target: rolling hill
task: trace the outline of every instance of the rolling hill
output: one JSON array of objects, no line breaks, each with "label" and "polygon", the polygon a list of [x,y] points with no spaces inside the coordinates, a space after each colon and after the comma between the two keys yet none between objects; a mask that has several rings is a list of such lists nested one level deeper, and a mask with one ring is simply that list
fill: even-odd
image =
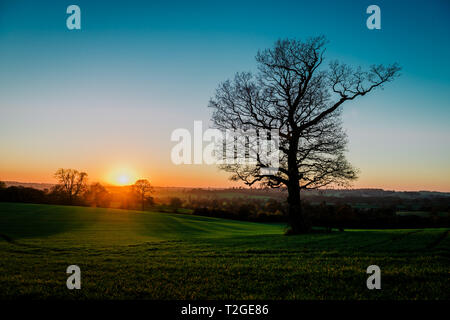
[{"label": "rolling hill", "polygon": [[[263,224],[175,214],[93,208],[6,203],[0,203],[0,299],[19,298],[43,299],[52,298],[77,299],[449,299],[448,271],[450,252],[450,240],[447,229],[389,230],[360,230],[293,236],[283,236],[284,226],[279,224]],[[76,264],[82,269],[82,290],[67,290],[66,285],[66,267]],[[374,264],[380,266],[382,273],[382,290],[370,290],[366,289],[367,267]]]}]

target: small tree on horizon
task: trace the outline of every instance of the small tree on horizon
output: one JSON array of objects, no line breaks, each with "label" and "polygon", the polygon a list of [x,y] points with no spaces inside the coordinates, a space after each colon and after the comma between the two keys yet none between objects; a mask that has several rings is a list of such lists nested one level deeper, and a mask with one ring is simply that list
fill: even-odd
[{"label": "small tree on horizon", "polygon": [[221,168],[230,173],[233,180],[241,180],[249,186],[258,183],[273,188],[286,187],[288,194],[288,217],[292,233],[305,233],[311,231],[311,225],[302,211],[300,189],[313,189],[331,185],[343,185],[356,178],[356,171],[345,158],[347,140],[340,121],[340,107],[346,102],[361,97],[391,81],[398,75],[400,68],[396,63],[388,66],[374,65],[366,71],[334,61],[329,64],[328,69],[323,67],[326,39],[322,36],[303,41],[295,40],[278,40],[272,48],[258,52],[256,57],[258,72],[254,75],[248,72],[237,73],[233,81],[228,80],[220,84],[209,104],[213,110],[212,121],[215,127],[222,130],[258,130],[267,131],[276,130],[280,136],[279,147],[280,155],[278,172],[270,173],[262,169],[270,167],[264,160],[263,154],[256,154],[257,165],[244,165],[238,161],[234,164],[221,165]]},{"label": "small tree on horizon", "polygon": [[177,213],[179,208],[181,208],[183,205],[183,201],[178,197],[172,197],[171,199],[170,197],[169,205],[175,213]]},{"label": "small tree on horizon", "polygon": [[142,212],[143,211],[145,211],[145,205],[149,196],[153,193],[153,188],[150,183],[147,179],[138,179],[132,187],[133,192],[137,195],[141,203]]},{"label": "small tree on horizon", "polygon": [[111,195],[105,187],[101,184],[97,182],[93,183],[89,186],[84,194],[85,201],[90,205],[96,207],[109,207],[109,205],[111,201]]},{"label": "small tree on horizon", "polygon": [[62,193],[66,197],[68,204],[72,205],[74,201],[80,194],[86,190],[87,186],[87,173],[78,171],[73,169],[65,169],[61,168],[56,171],[55,176],[58,182],[54,189],[54,190]]}]

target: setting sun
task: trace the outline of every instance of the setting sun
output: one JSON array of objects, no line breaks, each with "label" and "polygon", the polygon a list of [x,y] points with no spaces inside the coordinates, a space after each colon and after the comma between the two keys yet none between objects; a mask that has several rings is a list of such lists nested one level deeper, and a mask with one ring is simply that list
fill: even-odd
[{"label": "setting sun", "polygon": [[121,185],[126,185],[130,184],[130,177],[128,175],[122,174],[124,175],[120,175],[117,180],[118,180],[117,182]]},{"label": "setting sun", "polygon": [[121,167],[111,171],[106,180],[110,183],[116,185],[123,186],[133,184],[137,178],[137,177],[133,170],[126,168]]}]

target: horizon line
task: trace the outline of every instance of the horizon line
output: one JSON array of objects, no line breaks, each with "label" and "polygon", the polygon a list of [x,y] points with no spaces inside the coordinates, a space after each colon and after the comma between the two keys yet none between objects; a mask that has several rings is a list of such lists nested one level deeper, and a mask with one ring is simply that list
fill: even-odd
[{"label": "horizon line", "polygon": [[[374,187],[361,187],[357,188],[345,188],[337,189],[339,188],[319,189],[305,189],[310,191],[319,190],[336,190],[334,191],[343,190],[347,191],[368,190],[380,190],[386,192],[413,192],[446,193],[450,193],[450,191],[428,190],[423,189],[413,190],[386,189]],[[189,186],[162,186],[154,185],[153,188],[167,188],[204,189],[245,189],[250,190],[259,189],[263,189],[265,188],[251,187],[246,186],[232,187],[211,187]],[[58,185],[54,182],[38,182],[7,180],[0,180],[6,183],[27,184],[39,184]],[[124,185],[117,185],[109,183],[102,183],[104,185],[110,187],[128,187],[134,184]],[[276,190],[278,189],[267,188],[270,190]],[[92,181],[95,182],[102,182],[96,181]]]}]

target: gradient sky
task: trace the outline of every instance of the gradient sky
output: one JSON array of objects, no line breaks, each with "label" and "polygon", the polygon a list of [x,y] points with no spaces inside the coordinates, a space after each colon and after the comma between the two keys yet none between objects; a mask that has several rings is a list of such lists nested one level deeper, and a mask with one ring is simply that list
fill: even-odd
[{"label": "gradient sky", "polygon": [[[200,165],[172,165],[169,151],[176,144],[170,141],[171,132],[177,128],[193,129],[193,120],[203,120],[207,126],[211,111],[206,107],[218,83],[232,77],[235,72],[255,70],[255,55],[258,49],[270,48],[278,38],[303,38],[323,34],[328,37],[327,60],[337,59],[350,64],[366,66],[372,64],[397,62],[403,67],[402,76],[382,89],[344,106],[344,125],[349,137],[349,160],[361,170],[360,178],[353,186],[402,190],[429,190],[450,191],[450,15],[450,1],[219,1],[14,1],[0,0],[0,180],[53,182],[53,174],[59,167],[80,169],[88,172],[91,180],[114,182],[115,176],[123,172],[135,178],[146,177],[158,186],[234,186],[223,172],[212,166]],[[70,31],[66,27],[66,7],[75,3],[81,7],[82,29]],[[381,30],[367,30],[365,9],[373,3],[381,8]]]}]

